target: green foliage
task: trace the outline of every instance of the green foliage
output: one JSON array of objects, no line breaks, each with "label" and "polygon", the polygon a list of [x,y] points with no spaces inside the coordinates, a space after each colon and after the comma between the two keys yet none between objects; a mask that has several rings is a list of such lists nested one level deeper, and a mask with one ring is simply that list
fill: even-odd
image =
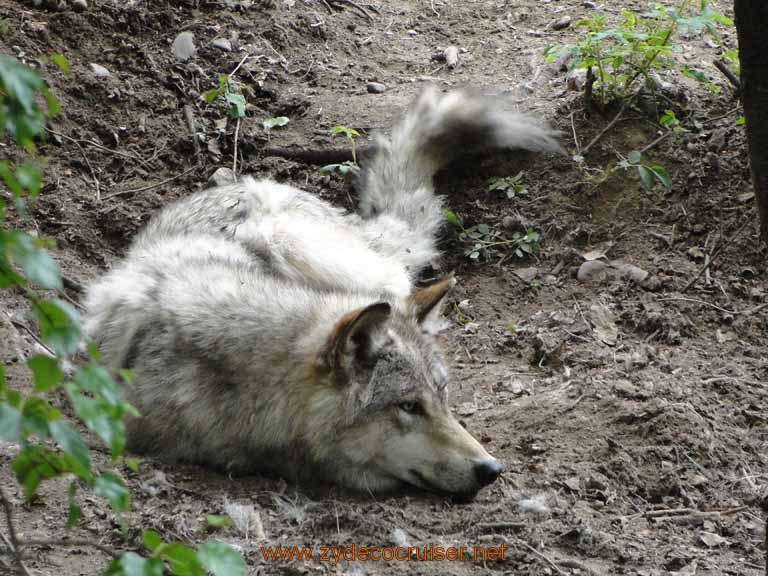
[{"label": "green foliage", "polygon": [[511,238],[507,238],[497,229],[483,223],[466,228],[461,218],[454,212],[444,208],[443,213],[446,220],[459,232],[458,237],[465,245],[465,256],[474,261],[489,261],[500,256],[501,249],[512,249],[512,254],[520,259],[528,256],[538,254],[540,248],[541,234],[531,228],[524,233],[517,231],[513,233]]},{"label": "green foliage", "polygon": [[489,183],[488,190],[490,192],[497,191],[505,193],[506,197],[510,199],[527,194],[527,188],[522,181],[524,174],[523,170],[514,176],[490,179]]},{"label": "green foliage", "polygon": [[245,117],[245,110],[246,102],[244,96],[239,93],[239,87],[236,81],[231,78],[227,75],[219,75],[219,87],[205,92],[202,96],[206,103],[211,104],[220,97],[228,104],[230,117],[236,119],[241,119]]},{"label": "green foliage", "polygon": [[322,167],[319,171],[323,174],[339,174],[348,181],[359,174],[360,168],[356,160],[356,140],[360,135],[358,131],[343,125],[338,125],[332,128],[330,132],[332,136],[338,136],[342,135],[346,137],[351,147],[352,161],[348,161],[338,164],[330,164]]},{"label": "green foliage", "polygon": [[[95,360],[97,354],[93,345],[88,349],[93,360],[77,368],[71,376],[65,375],[64,364],[69,365],[85,339],[78,312],[67,302],[41,294],[40,289],[58,291],[63,288],[59,267],[46,249],[51,243],[14,228],[6,223],[7,205],[0,196],[0,289],[14,288],[26,296],[37,320],[41,339],[52,354],[28,357],[26,364],[32,374],[32,391],[22,393],[7,386],[2,365],[0,369],[0,440],[17,443],[20,450],[10,465],[27,498],[33,499],[42,481],[63,476],[69,477],[67,528],[73,527],[82,517],[76,496],[81,485],[107,501],[119,519],[130,505],[130,494],[116,467],[121,464],[125,438],[124,416],[137,414],[134,408],[123,400],[118,381],[130,378],[126,373],[113,374]],[[36,141],[43,136],[46,119],[58,112],[57,102],[39,75],[12,58],[0,54],[0,137],[7,135],[31,155],[36,151]],[[128,552],[110,565],[108,574],[163,574],[163,563],[168,563],[173,574],[232,576],[245,574],[244,561],[238,553],[222,543],[207,543],[195,550],[178,543],[165,544],[149,535],[144,541],[154,544],[150,559]],[[14,166],[9,161],[0,161],[0,180],[11,193],[16,210],[22,218],[41,189],[42,173],[33,161]],[[49,401],[47,395],[62,388],[77,419],[108,446],[115,469],[101,472],[93,466],[90,450],[80,434]],[[240,95],[226,92],[225,97],[236,114],[244,115],[244,101]],[[64,71],[68,65],[61,55],[53,55],[54,63]],[[135,472],[138,462],[127,459],[124,463]],[[42,96],[46,106],[41,108],[37,96]]]},{"label": "green foliage", "polygon": [[657,164],[649,165],[643,163],[641,151],[631,151],[625,160],[621,160],[617,165],[617,169],[636,169],[639,175],[643,187],[648,191],[652,190],[657,183],[662,185],[667,190],[671,189],[672,185],[672,181],[666,169],[662,166]]},{"label": "green foliage", "polygon": [[716,34],[717,24],[732,26],[733,22],[712,9],[708,0],[679,0],[674,7],[668,7],[656,2],[651,3],[647,12],[639,15],[626,10],[622,12],[622,21],[615,27],[610,27],[606,16],[600,13],[578,21],[575,26],[585,29],[585,37],[575,45],[549,47],[546,58],[551,61],[570,52],[572,68],[591,70],[595,78],[593,89],[601,106],[616,100],[625,101],[632,97],[638,81],[652,87],[655,83],[651,75],[654,70],[680,69],[683,74],[705,83],[712,89],[717,89],[702,71],[690,66],[679,66],[673,55],[681,50],[677,42],[678,37],[687,37],[703,33]]},{"label": "green foliage", "polygon": [[276,127],[282,127],[286,125],[290,122],[290,118],[283,116],[274,117],[264,120],[262,124],[265,131],[269,132],[271,130]]}]

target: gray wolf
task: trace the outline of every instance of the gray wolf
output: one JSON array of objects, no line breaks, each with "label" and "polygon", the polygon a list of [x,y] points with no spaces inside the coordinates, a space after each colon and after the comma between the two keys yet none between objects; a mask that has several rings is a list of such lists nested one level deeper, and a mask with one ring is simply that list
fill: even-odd
[{"label": "gray wolf", "polygon": [[455,281],[450,276],[421,289],[415,287],[418,276],[438,255],[436,243],[443,222],[442,203],[432,185],[435,172],[468,150],[501,148],[558,151],[555,133],[530,117],[506,110],[502,100],[459,92],[442,93],[428,88],[387,137],[379,136],[376,152],[361,175],[359,212],[352,215],[292,186],[247,177],[237,183],[193,194],[160,210],[137,237],[124,260],[91,286],[87,295],[86,331],[99,345],[107,365],[134,372],[126,394],[142,415],[128,422],[128,449],[244,472],[272,472],[299,482],[328,482],[368,493],[397,490],[407,485],[445,494],[469,496],[496,480],[504,468],[451,414],[448,403],[448,372],[435,336],[441,327],[441,305]]}]

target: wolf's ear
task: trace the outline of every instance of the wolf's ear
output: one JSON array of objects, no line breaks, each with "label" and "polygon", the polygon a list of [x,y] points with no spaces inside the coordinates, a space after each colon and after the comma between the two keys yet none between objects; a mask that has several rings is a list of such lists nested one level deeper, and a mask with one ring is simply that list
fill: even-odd
[{"label": "wolf's ear", "polygon": [[407,297],[407,304],[419,323],[423,326],[432,325],[436,324],[445,298],[456,283],[455,276],[451,274],[426,287],[420,289]]},{"label": "wolf's ear", "polygon": [[391,312],[391,305],[385,302],[378,302],[368,306],[351,311],[340,318],[336,323],[321,354],[321,363],[330,370],[337,370],[345,367],[345,359],[352,353],[357,359],[363,359],[370,350],[370,333],[389,319]]}]

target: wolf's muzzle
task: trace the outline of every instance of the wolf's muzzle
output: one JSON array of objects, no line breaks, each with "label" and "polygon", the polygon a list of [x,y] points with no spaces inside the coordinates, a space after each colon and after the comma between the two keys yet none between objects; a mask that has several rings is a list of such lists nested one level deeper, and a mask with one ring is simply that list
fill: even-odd
[{"label": "wolf's muzzle", "polygon": [[486,486],[494,482],[504,470],[505,468],[500,462],[494,459],[477,462],[474,467],[474,470],[477,480],[481,487]]}]

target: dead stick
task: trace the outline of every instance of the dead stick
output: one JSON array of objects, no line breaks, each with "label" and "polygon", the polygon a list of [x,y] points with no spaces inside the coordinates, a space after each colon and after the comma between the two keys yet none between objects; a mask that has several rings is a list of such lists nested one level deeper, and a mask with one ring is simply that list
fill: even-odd
[{"label": "dead stick", "polygon": [[80,151],[91,173],[94,183],[96,191],[96,197],[97,203],[101,201],[100,185],[94,169],[89,160],[83,148],[79,142],[75,139],[63,134],[48,130],[51,133],[69,141],[70,141],[76,145]]},{"label": "dead stick", "polygon": [[740,78],[735,75],[728,67],[726,63],[721,60],[714,61],[714,66],[721,72],[736,89],[738,93],[741,89],[741,85]]},{"label": "dead stick", "polygon": [[351,6],[356,9],[360,12],[371,21],[373,22],[374,18],[361,6],[352,0],[326,0],[331,4],[340,4],[347,5]]},{"label": "dead stick", "polygon": [[[294,147],[288,148],[270,147],[261,150],[261,155],[265,157],[278,157],[310,164],[322,164],[341,163],[347,161],[352,161],[351,149],[347,148],[333,148],[321,150]],[[357,156],[367,155],[376,149],[374,145],[370,145],[357,148]]]},{"label": "dead stick", "polygon": [[237,181],[237,153],[238,139],[240,123],[240,118],[237,118],[236,127],[234,135],[234,142],[233,165],[232,170],[233,176]]},{"label": "dead stick", "polygon": [[99,550],[109,556],[116,559],[120,557],[122,553],[112,549],[100,543],[84,539],[43,539],[39,540],[25,540],[18,543],[20,548],[26,547],[43,546],[70,547],[91,547]]},{"label": "dead stick", "polygon": [[23,557],[20,544],[16,530],[13,517],[13,507],[4,490],[0,486],[0,502],[4,510],[6,521],[13,553],[15,558],[19,573],[24,576],[31,576],[29,571],[23,561]]},{"label": "dead stick", "polygon": [[179,174],[152,185],[136,189],[120,191],[110,194],[104,197],[105,200],[119,196],[124,195],[147,191],[159,187],[184,176],[197,168],[197,165],[190,168]]},{"label": "dead stick", "polygon": [[195,122],[194,115],[191,105],[186,104],[183,109],[188,129],[193,139],[193,143],[197,162],[199,163],[200,159],[200,146],[196,131],[196,126]]},{"label": "dead stick", "polygon": [[712,254],[708,261],[704,265],[696,275],[681,291],[682,294],[689,290],[708,269],[723,249],[732,243],[751,222],[751,219],[746,219],[733,235],[725,242],[720,245]]},{"label": "dead stick", "polygon": [[624,102],[621,108],[614,118],[600,131],[586,147],[582,150],[581,155],[585,156],[590,149],[617,123],[627,109],[628,103]]},{"label": "dead stick", "polygon": [[525,547],[527,548],[537,556],[542,559],[550,565],[555,571],[558,574],[565,576],[565,572],[564,572],[551,560],[543,554],[538,551],[533,547],[526,542],[522,542]]}]

